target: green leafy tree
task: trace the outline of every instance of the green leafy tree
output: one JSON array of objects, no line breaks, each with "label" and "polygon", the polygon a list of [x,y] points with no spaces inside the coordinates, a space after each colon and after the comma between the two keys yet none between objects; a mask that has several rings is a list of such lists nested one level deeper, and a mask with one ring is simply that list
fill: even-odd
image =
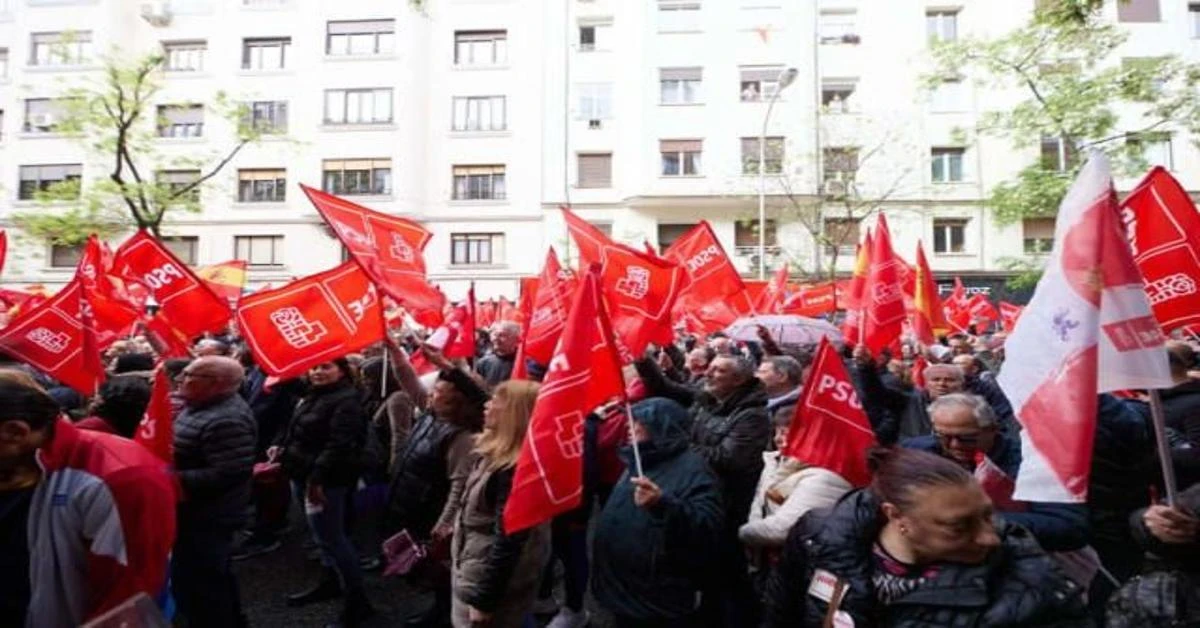
[{"label": "green leafy tree", "polygon": [[[1028,217],[1053,217],[1085,153],[1093,149],[1109,154],[1118,175],[1135,176],[1145,170],[1144,145],[1173,130],[1195,132],[1200,129],[1200,66],[1172,57],[1121,59],[1118,54],[1128,35],[1117,26],[1101,20],[1098,0],[1059,0],[1042,4],[1026,25],[993,39],[967,38],[934,44],[931,50],[935,70],[927,79],[931,89],[946,80],[968,77],[987,89],[1018,93],[1020,100],[1009,108],[982,113],[975,133],[1009,140],[1015,149],[1043,148],[1041,157],[1027,164],[1014,178],[996,185],[990,192],[989,203],[999,223],[1012,223]],[[1123,116],[1127,106],[1136,116]]]},{"label": "green leafy tree", "polygon": [[222,91],[215,94],[210,103],[190,103],[204,108],[205,125],[214,119],[227,121],[236,129],[231,145],[210,153],[198,151],[179,156],[163,152],[159,139],[170,122],[160,117],[156,97],[161,88],[163,55],[153,54],[131,59],[115,55],[105,58],[103,68],[94,79],[69,87],[55,100],[56,116],[51,130],[66,135],[86,147],[96,163],[107,164],[107,176],[84,185],[75,177],[34,190],[32,196],[41,206],[38,210],[13,214],[12,221],[28,236],[55,244],[71,245],[81,243],[90,232],[109,237],[130,227],[145,228],[157,235],[169,214],[176,212],[200,212],[200,189],[224,169],[245,146],[276,130],[252,121],[247,106],[230,101]]}]

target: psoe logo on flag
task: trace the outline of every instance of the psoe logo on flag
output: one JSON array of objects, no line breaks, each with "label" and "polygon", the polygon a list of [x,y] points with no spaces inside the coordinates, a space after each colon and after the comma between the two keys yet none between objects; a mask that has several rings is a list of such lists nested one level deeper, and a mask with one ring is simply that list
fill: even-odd
[{"label": "psoe logo on flag", "polygon": [[628,266],[626,269],[626,276],[619,279],[616,283],[614,290],[619,293],[633,299],[640,300],[644,298],[649,291],[649,285],[650,271],[644,267],[636,266]]},{"label": "psoe logo on flag", "polygon": [[873,302],[879,305],[890,303],[902,299],[901,286],[898,284],[876,284],[872,294]]},{"label": "psoe logo on flag", "polygon": [[359,246],[368,247],[372,246],[371,240],[367,235],[356,230],[350,226],[340,221],[331,221],[334,226],[344,239],[353,243]]},{"label": "psoe logo on flag", "polygon": [[1102,325],[1104,331],[1118,351],[1122,352],[1131,351],[1161,346],[1164,341],[1161,335],[1161,330],[1153,317],[1147,316],[1124,320]]},{"label": "psoe logo on flag", "polygon": [[1175,273],[1148,283],[1145,287],[1145,293],[1151,306],[1176,298],[1196,293],[1197,289],[1195,281],[1185,273]]},{"label": "psoe logo on flag", "polygon": [[60,354],[68,348],[70,339],[68,334],[61,332],[56,332],[44,327],[39,327],[32,330],[26,334],[26,339],[45,350],[54,354]]},{"label": "psoe logo on flag", "polygon": [[415,254],[413,248],[405,241],[401,235],[392,233],[392,244],[389,251],[393,258],[404,263],[412,263],[415,258]]},{"label": "psoe logo on flag", "polygon": [[310,321],[305,318],[298,308],[288,306],[272,312],[269,316],[270,320],[286,342],[294,348],[301,349],[313,345],[327,334],[327,329],[321,321]]},{"label": "psoe logo on flag", "polygon": [[584,419],[581,413],[576,411],[558,416],[554,420],[555,428],[555,439],[563,457],[567,459],[581,458],[583,454],[583,443]]}]

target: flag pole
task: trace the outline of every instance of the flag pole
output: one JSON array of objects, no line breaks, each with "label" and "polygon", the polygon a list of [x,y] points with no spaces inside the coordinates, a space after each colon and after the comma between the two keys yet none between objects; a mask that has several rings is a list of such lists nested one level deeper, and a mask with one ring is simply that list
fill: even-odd
[{"label": "flag pole", "polygon": [[1151,389],[1149,393],[1151,413],[1157,447],[1161,464],[1166,496],[1167,506],[1174,506],[1176,502],[1177,488],[1175,475],[1165,431],[1165,414],[1158,389]]},{"label": "flag pole", "polygon": [[638,443],[635,435],[633,426],[634,420],[632,416],[631,407],[627,400],[623,402],[627,419],[627,426],[629,433],[631,447],[634,455],[635,469],[638,477],[644,477],[643,468]]},{"label": "flag pole", "polygon": [[[385,341],[383,349],[383,360],[381,381],[380,388],[380,397],[381,401],[386,401],[387,392],[387,382],[389,373],[390,351],[388,344]],[[389,333],[385,329],[385,334]]]}]

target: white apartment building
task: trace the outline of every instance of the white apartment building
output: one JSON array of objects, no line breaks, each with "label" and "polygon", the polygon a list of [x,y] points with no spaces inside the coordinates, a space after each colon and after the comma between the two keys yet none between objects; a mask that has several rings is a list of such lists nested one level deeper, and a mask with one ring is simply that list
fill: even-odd
[{"label": "white apartment building", "polygon": [[[282,131],[242,150],[202,193],[202,214],[176,214],[163,229],[184,261],[201,265],[237,258],[249,261],[251,285],[275,284],[333,267],[342,253],[296,184],[303,183],[347,196],[366,206],[422,221],[434,234],[425,254],[430,275],[455,299],[475,280],[479,297],[517,294],[517,277],[537,273],[548,245],[570,253],[558,206],[566,204],[622,241],[664,247],[698,220],[707,220],[747,274],[757,269],[758,137],[766,135],[766,169],[786,168],[786,187],[773,175],[766,177],[768,268],[787,261],[796,271],[826,264],[829,256],[792,217],[784,195],[815,202],[840,181],[839,168],[856,168],[859,189],[882,196],[898,252],[909,258],[922,239],[935,270],[993,287],[1003,282],[1002,262],[1048,236],[1046,223],[998,226],[980,200],[1037,154],[1018,155],[1004,142],[987,139],[963,143],[956,129],[973,127],[979,111],[1013,101],[1014,94],[981,93],[967,81],[930,93],[921,90],[928,38],[1002,32],[1025,21],[1035,0],[640,0],[427,0],[423,13],[398,0],[0,0],[0,222],[13,211],[57,211],[30,199],[38,185],[77,176],[86,185],[107,175],[108,163],[54,129],[53,98],[67,86],[96,77],[100,54],[117,49],[125,55],[165,52],[164,87],[157,98],[160,149],[169,155],[213,154],[232,145],[233,129],[208,108],[217,92],[250,105],[256,118]],[[1137,0],[1107,11],[1130,30],[1127,57],[1200,56],[1200,4],[1176,0]],[[2,280],[15,284],[65,282],[75,266],[75,251],[18,238]],[[1200,158],[1188,137],[1172,136],[1153,151],[1191,189],[1200,189]],[[781,71],[790,67],[797,78],[771,103]],[[839,249],[839,268],[850,268],[853,235]]]}]

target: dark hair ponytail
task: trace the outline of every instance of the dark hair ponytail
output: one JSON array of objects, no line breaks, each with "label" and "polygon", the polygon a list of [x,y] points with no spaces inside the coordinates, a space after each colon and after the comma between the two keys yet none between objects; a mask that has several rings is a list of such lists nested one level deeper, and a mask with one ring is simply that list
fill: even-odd
[{"label": "dark hair ponytail", "polygon": [[868,467],[874,476],[869,490],[882,502],[892,503],[902,510],[908,510],[913,504],[910,496],[914,490],[933,486],[957,486],[973,482],[973,476],[958,464],[941,456],[922,451],[898,447],[876,447],[867,452]]}]

